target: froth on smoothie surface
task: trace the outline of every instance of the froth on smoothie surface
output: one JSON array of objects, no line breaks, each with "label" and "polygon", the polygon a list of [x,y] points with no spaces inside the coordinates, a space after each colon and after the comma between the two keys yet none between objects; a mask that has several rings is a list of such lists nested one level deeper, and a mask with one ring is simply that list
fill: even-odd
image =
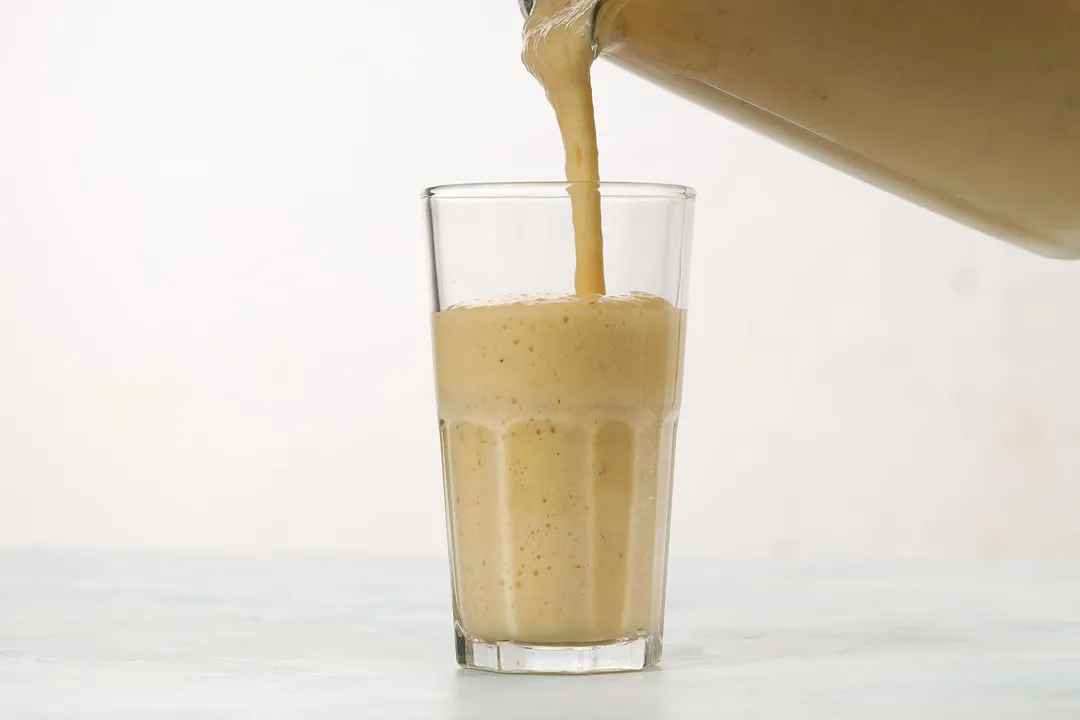
[{"label": "froth on smoothie surface", "polygon": [[615,295],[583,294],[554,294],[510,295],[483,301],[467,301],[450,306],[441,312],[468,310],[511,310],[516,312],[527,311],[531,308],[540,309],[548,309],[553,305],[564,305],[569,309],[584,310],[596,307],[600,309],[622,307],[646,309],[667,309],[672,307],[668,301],[653,294],[635,291],[630,293]]}]

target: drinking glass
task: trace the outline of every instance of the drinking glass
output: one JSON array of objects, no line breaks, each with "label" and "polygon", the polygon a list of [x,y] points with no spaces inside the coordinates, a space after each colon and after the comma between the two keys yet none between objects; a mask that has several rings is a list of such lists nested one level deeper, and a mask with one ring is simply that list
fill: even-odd
[{"label": "drinking glass", "polygon": [[434,187],[423,194],[431,254],[433,297],[432,330],[457,656],[463,667],[510,673],[588,673],[639,670],[656,664],[661,657],[675,439],[680,408],[694,191],[680,186],[601,182],[587,189],[600,195],[607,294],[575,295],[575,246],[568,183],[507,183]]}]

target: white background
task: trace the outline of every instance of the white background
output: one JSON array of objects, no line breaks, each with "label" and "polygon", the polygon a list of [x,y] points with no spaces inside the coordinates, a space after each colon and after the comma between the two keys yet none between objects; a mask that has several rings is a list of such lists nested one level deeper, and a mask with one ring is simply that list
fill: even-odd
[{"label": "white background", "polygon": [[[295,0],[0,0],[0,548],[333,549],[443,552],[444,536],[427,321],[427,274],[418,196],[424,185],[459,181],[557,179],[562,165],[555,124],[541,91],[517,61],[520,18],[514,0]],[[677,469],[673,553],[755,556],[1080,556],[1080,265],[1040,259],[933,216],[805,160],[601,62],[594,74],[603,171],[607,179],[681,182],[700,190],[685,398]]]}]

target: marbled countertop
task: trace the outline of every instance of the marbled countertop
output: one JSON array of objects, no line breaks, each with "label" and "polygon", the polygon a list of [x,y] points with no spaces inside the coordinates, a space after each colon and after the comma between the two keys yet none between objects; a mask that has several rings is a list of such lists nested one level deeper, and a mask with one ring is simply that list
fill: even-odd
[{"label": "marbled countertop", "polygon": [[459,670],[455,663],[444,558],[334,555],[277,556],[83,555],[0,554],[0,719],[38,718],[579,718],[1019,718],[1044,720],[1080,718],[1080,565],[816,565],[678,560],[671,567],[665,657],[660,669],[638,674],[585,677],[507,677]]}]

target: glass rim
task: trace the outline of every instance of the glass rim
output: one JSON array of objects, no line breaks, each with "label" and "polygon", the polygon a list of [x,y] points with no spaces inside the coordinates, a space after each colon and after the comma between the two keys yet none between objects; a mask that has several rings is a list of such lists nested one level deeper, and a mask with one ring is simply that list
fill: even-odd
[{"label": "glass rim", "polygon": [[670,199],[693,200],[698,193],[692,187],[674,184],[612,181],[602,181],[598,183],[571,183],[564,181],[527,181],[523,182],[491,182],[436,185],[423,190],[422,199],[566,199],[568,189],[573,185],[587,184],[596,187],[605,198]]}]

